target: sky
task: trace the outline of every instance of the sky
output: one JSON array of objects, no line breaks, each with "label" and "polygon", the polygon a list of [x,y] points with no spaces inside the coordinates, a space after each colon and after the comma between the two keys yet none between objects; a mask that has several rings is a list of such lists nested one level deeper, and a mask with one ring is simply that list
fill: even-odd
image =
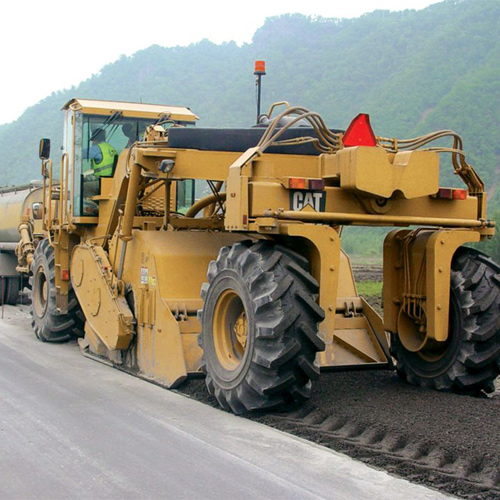
[{"label": "sky", "polygon": [[232,40],[240,45],[251,41],[256,30],[263,25],[266,18],[287,13],[296,13],[327,18],[355,18],[375,10],[390,10],[421,9],[440,0],[350,0],[346,1],[324,0],[243,0],[187,0],[147,2],[124,0],[88,0],[77,2],[73,0],[2,1],[0,36],[0,125],[15,120],[28,108],[54,92],[75,86],[97,73],[103,66],[116,60],[122,55],[131,55],[154,44],[168,47],[189,45],[206,38],[217,44]]}]

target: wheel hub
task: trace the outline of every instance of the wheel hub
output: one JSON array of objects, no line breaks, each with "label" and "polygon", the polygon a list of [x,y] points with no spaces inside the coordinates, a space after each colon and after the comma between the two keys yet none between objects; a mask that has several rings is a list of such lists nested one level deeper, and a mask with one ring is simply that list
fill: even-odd
[{"label": "wheel hub", "polygon": [[247,338],[248,328],[244,306],[238,294],[234,290],[228,289],[222,292],[218,299],[214,310],[213,323],[213,336],[215,352],[220,363],[227,370],[232,371],[237,369],[243,360],[247,343]]},{"label": "wheel hub", "polygon": [[417,354],[424,360],[430,362],[435,362],[442,358],[446,353],[449,344],[448,340],[441,342],[437,341],[428,335],[427,329],[425,309],[417,309],[418,313],[411,315],[402,308],[398,317],[398,332],[399,338],[405,349],[409,351]]},{"label": "wheel hub", "polygon": [[46,277],[43,266],[40,266],[36,271],[34,288],[33,293],[33,303],[36,314],[40,317],[44,315],[47,308],[48,298],[48,285]]},{"label": "wheel hub", "polygon": [[247,340],[247,324],[246,315],[244,311],[243,311],[237,320],[234,326],[234,331],[237,340],[242,347],[245,348]]}]

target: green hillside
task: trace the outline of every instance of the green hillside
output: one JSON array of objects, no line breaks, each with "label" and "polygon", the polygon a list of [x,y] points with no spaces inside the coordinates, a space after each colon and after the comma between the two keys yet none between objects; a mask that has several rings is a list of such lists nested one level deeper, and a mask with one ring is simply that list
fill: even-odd
[{"label": "green hillside", "polygon": [[[62,105],[72,97],[80,97],[162,103],[188,106],[201,117],[200,126],[247,126],[253,123],[255,112],[254,59],[266,59],[268,74],[264,79],[264,108],[274,101],[285,100],[320,112],[331,127],[345,127],[358,112],[369,112],[377,135],[407,137],[442,128],[453,128],[463,136],[469,160],[477,169],[489,187],[495,203],[499,205],[500,189],[495,189],[500,177],[500,17],[500,0],[448,0],[419,11],[408,10],[401,12],[376,11],[356,19],[346,20],[310,18],[299,15],[287,15],[268,19],[255,34],[252,42],[239,47],[234,42],[217,45],[205,40],[186,47],[150,47],[108,65],[77,87],[54,93],[28,110],[15,122],[0,127],[0,184],[20,183],[39,176],[38,139],[43,136],[53,139],[55,152],[62,139]],[[448,166],[443,182],[457,182]]]}]

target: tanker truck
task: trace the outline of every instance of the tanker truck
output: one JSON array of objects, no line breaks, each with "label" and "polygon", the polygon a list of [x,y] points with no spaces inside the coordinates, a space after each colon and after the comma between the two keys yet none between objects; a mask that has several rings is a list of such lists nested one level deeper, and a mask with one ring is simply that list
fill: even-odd
[{"label": "tanker truck", "polygon": [[[41,181],[33,181],[28,184],[0,188],[0,302],[13,305],[17,303],[20,291],[25,284],[29,285],[28,277],[29,265],[23,257],[23,253],[27,250],[26,246],[31,247],[44,237],[43,226],[43,190]],[[25,236],[25,240],[20,240],[20,233]]]}]

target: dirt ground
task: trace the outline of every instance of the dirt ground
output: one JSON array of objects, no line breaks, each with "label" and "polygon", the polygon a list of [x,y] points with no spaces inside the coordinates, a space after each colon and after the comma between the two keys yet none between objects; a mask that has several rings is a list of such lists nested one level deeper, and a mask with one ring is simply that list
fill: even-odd
[{"label": "dirt ground", "polygon": [[[487,500],[500,499],[500,387],[497,381],[497,392],[490,396],[476,397],[439,392],[412,386],[400,380],[395,373],[388,371],[341,372],[324,373],[315,384],[312,397],[303,407],[284,414],[249,415],[248,417],[297,435],[344,453],[392,473],[460,497]],[[216,407],[216,400],[208,395],[203,380],[190,380],[179,388],[179,392]],[[355,266],[354,273],[358,281],[382,281],[381,266]],[[381,312],[381,297],[367,297],[370,303]]]},{"label": "dirt ground", "polygon": [[377,281],[381,282],[383,278],[383,273],[382,266],[377,264],[361,264],[355,261],[352,264],[353,273],[357,282],[366,281]]},{"label": "dirt ground", "polygon": [[[411,386],[400,380],[394,373],[385,371],[324,373],[315,385],[312,398],[300,410],[286,416],[294,418],[294,422],[282,418],[281,414],[252,415],[248,417],[332,448],[392,473],[464,498],[500,499],[500,391],[489,397],[479,398],[435,391]],[[203,380],[191,380],[179,388],[179,392],[216,407],[216,400],[208,395]]]}]

